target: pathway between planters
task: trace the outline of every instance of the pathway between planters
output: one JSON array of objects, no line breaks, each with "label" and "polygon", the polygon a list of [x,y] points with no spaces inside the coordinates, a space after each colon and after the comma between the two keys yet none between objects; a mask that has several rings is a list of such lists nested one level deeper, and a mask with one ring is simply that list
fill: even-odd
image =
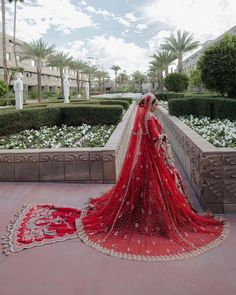
[{"label": "pathway between planters", "polygon": [[[180,261],[168,262],[135,262],[123,260],[107,256],[85,245],[78,239],[66,241],[22,251],[6,257],[0,254],[0,295],[82,295],[140,295],[180,295],[218,295],[234,295],[236,291],[236,257],[235,253],[236,237],[236,215],[223,215],[231,223],[231,233],[227,240],[220,246],[195,258]],[[4,234],[5,227],[14,214],[23,204],[48,203],[79,207],[90,197],[95,197],[109,189],[112,185],[102,184],[50,183],[0,183],[0,236]]]}]

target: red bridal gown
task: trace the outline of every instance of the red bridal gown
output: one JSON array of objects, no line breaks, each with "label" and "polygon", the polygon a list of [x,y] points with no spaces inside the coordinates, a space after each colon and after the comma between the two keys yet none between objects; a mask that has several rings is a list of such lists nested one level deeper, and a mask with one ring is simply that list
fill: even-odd
[{"label": "red bridal gown", "polygon": [[151,97],[149,96],[144,100],[144,104],[138,107],[125,158],[119,178],[113,188],[98,198],[90,199],[85,208],[81,210],[76,208],[60,207],[48,204],[27,206],[17,213],[8,227],[3,241],[5,253],[16,252],[23,249],[78,237],[87,245],[109,255],[121,258],[139,261],[163,261],[190,258],[217,246],[228,236],[229,226],[227,222],[210,215],[200,215],[193,210],[186,194],[181,176],[176,168],[173,160],[169,154],[167,141],[164,137],[162,127],[157,119],[150,113]]},{"label": "red bridal gown", "polygon": [[198,255],[215,247],[225,239],[228,233],[228,223],[222,219],[207,214],[203,215],[197,214],[192,208],[185,193],[183,182],[179,172],[176,168],[174,162],[168,155],[166,140],[162,141],[163,135],[162,127],[159,122],[150,111],[150,105],[146,104],[144,108],[138,107],[134,124],[127,152],[119,178],[115,186],[101,197],[90,200],[87,207],[82,210],[81,217],[76,222],[78,236],[87,245],[109,255],[130,260],[145,261],[163,261],[189,258]]}]

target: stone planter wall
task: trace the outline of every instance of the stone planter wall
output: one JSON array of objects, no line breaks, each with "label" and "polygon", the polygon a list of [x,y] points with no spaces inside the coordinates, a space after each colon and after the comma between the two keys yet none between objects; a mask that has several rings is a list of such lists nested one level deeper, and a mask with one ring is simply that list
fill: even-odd
[{"label": "stone planter wall", "polygon": [[0,181],[12,182],[16,181],[52,181],[69,182],[114,183],[118,177],[127,146],[136,108],[136,104],[134,102],[126,112],[122,120],[117,126],[106,145],[101,148],[86,148],[42,149],[8,150],[0,150]]},{"label": "stone planter wall", "polygon": [[176,117],[169,115],[166,109],[160,107],[158,113],[158,118],[162,124],[174,151],[178,158],[201,204],[204,209],[208,208],[215,213],[236,213],[236,148],[217,148],[204,139],[194,131],[182,122]]}]

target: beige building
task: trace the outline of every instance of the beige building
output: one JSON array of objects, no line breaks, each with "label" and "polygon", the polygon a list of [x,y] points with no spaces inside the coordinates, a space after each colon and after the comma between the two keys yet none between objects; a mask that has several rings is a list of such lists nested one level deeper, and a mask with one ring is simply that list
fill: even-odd
[{"label": "beige building", "polygon": [[[17,57],[18,63],[18,67],[23,67],[23,77],[24,89],[26,93],[27,93],[34,89],[37,90],[37,77],[36,64],[35,60],[26,60],[20,61],[21,50],[19,46],[16,46]],[[61,85],[60,78],[59,69],[55,67],[46,67],[46,60],[42,64],[42,91],[55,91],[59,90]],[[6,35],[7,60],[8,70],[8,80],[11,74],[11,68],[15,68],[15,59],[13,49],[13,39],[10,35]],[[76,72],[70,69],[66,69],[65,72],[69,75],[70,83],[70,90],[72,93],[77,91]],[[1,53],[0,55],[0,79],[4,80],[3,79],[3,58]],[[2,34],[0,31],[0,52],[2,52]],[[81,74],[80,80],[86,81],[87,79],[86,75]],[[16,39],[17,44],[23,43],[23,41]],[[10,85],[13,86],[13,81],[11,81]]]},{"label": "beige building", "polygon": [[227,32],[227,34],[236,35],[236,25],[229,30],[215,39],[213,40],[209,40],[207,41],[203,44],[201,49],[194,53],[183,61],[183,72],[188,75],[189,75],[190,71],[195,67],[200,56],[204,51],[207,48],[217,42],[224,38],[224,36]]}]

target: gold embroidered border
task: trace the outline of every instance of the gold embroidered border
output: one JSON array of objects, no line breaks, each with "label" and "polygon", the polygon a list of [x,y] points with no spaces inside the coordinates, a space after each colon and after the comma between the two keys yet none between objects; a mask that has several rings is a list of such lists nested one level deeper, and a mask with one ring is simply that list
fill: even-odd
[{"label": "gold embroidered border", "polygon": [[224,221],[223,230],[220,236],[214,241],[204,246],[200,247],[196,250],[191,251],[186,253],[179,253],[175,255],[150,256],[148,255],[136,255],[123,252],[118,252],[101,246],[101,245],[90,240],[89,236],[85,232],[82,219],[87,214],[87,208],[84,208],[79,219],[76,219],[76,223],[77,233],[82,242],[91,247],[108,255],[118,258],[129,260],[144,262],[168,261],[180,260],[193,258],[210,250],[216,247],[222,243],[228,236],[230,231],[230,224],[225,220],[221,217],[213,217],[217,220]]}]

